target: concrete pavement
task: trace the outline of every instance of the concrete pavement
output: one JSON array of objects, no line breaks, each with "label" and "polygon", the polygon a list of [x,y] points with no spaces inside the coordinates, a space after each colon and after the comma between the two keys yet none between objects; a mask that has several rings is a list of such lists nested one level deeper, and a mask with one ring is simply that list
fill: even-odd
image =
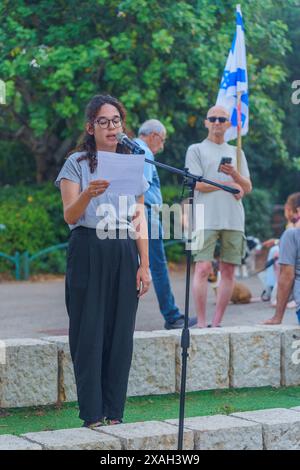
[{"label": "concrete pavement", "polygon": [[[0,339],[28,337],[37,338],[47,335],[54,335],[67,334],[68,324],[68,319],[64,303],[64,278],[42,282],[8,282],[0,283]],[[273,315],[274,309],[268,304],[259,301],[244,305],[229,305],[223,320],[223,326],[244,325],[251,325],[259,323]],[[163,329],[163,319],[159,311],[158,305],[152,285],[150,291],[141,299],[138,310],[136,325],[136,330],[143,330],[147,331]],[[185,288],[185,270],[171,272],[171,280],[173,289],[178,306],[184,311]],[[257,277],[241,281],[248,285],[254,297],[259,298],[263,287]],[[209,287],[208,309],[207,322],[210,322],[214,309],[215,299],[213,291]],[[298,324],[294,310],[287,310],[284,321],[285,324]],[[194,303],[191,295],[190,310],[190,316],[195,315]]]}]

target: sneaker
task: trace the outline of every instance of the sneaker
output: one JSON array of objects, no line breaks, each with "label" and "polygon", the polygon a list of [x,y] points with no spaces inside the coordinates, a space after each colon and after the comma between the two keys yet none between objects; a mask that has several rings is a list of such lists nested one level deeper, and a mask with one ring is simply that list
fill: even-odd
[{"label": "sneaker", "polygon": [[[175,329],[182,329],[184,326],[184,316],[182,315],[174,322],[165,321],[164,328],[168,330]],[[189,321],[188,326],[190,327],[194,326],[197,322],[197,318],[195,317],[193,317],[189,319]]]}]

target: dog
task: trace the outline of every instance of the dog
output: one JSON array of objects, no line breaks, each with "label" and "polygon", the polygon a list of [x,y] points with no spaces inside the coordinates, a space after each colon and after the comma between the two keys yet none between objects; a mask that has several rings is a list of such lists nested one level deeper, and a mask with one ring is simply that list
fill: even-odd
[{"label": "dog", "polygon": [[[252,294],[248,287],[244,284],[240,282],[235,281],[233,291],[231,298],[231,302],[235,304],[246,304],[251,302]],[[210,282],[215,293],[217,296],[217,291],[220,280],[220,274],[218,270],[218,264],[215,260],[212,264],[212,271],[209,276],[208,281]]]},{"label": "dog", "polygon": [[248,287],[244,284],[239,282],[235,282],[233,292],[231,297],[231,301],[235,304],[246,304],[251,302],[252,295],[251,292]]},{"label": "dog", "polygon": [[261,250],[262,246],[260,241],[258,238],[251,236],[247,236],[245,240],[246,241],[245,246],[245,254],[242,260],[242,265],[236,267],[235,273],[237,277],[247,278],[252,273],[255,271],[255,256],[258,251]]}]

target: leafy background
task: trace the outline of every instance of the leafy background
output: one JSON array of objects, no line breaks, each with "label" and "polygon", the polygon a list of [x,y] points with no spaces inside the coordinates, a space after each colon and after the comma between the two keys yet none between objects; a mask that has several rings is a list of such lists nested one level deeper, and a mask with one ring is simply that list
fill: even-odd
[{"label": "leafy background", "polygon": [[[68,0],[44,1],[2,0],[0,7],[0,78],[6,82],[7,104],[0,106],[0,176],[1,192],[0,222],[7,224],[7,230],[1,233],[1,250],[11,253],[25,248],[31,251],[66,238],[67,230],[63,223],[59,196],[51,184],[69,151],[74,147],[83,130],[85,105],[95,93],[110,93],[123,101],[128,111],[127,126],[134,134],[142,121],[154,117],[163,121],[168,130],[168,140],[164,152],[157,159],[182,169],[187,146],[204,138],[206,134],[203,122],[207,109],[215,102],[222,74],[235,29],[235,2],[227,0],[154,1],[144,0],[96,0],[90,1]],[[300,79],[298,48],[300,36],[300,0],[248,0],[241,3],[246,29],[251,116],[250,132],[244,140],[244,146],[256,192],[245,200],[248,233],[262,237],[270,236],[272,205],[283,203],[287,195],[299,189],[300,149],[300,107],[291,103],[293,81]],[[166,188],[176,185],[180,197],[179,180],[160,170],[161,181]],[[27,202],[30,195],[34,201]]]}]

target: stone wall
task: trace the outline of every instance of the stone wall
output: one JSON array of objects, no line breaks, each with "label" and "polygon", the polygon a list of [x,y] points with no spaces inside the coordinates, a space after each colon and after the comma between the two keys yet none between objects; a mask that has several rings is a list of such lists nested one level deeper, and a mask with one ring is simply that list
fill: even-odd
[{"label": "stone wall", "polygon": [[[230,388],[271,386],[275,387],[296,385],[300,385],[300,327],[282,325],[271,327],[259,325],[251,327],[229,327],[217,329],[190,329],[191,341],[187,366],[187,391]],[[5,361],[0,361],[0,407],[5,408],[44,405],[67,401],[76,401],[76,388],[67,337],[46,337],[41,340],[29,339],[5,340],[1,343],[5,350]],[[128,396],[173,393],[179,391],[181,380],[181,332],[177,330],[169,331],[136,332],[134,340],[134,352],[129,381]]]}]

